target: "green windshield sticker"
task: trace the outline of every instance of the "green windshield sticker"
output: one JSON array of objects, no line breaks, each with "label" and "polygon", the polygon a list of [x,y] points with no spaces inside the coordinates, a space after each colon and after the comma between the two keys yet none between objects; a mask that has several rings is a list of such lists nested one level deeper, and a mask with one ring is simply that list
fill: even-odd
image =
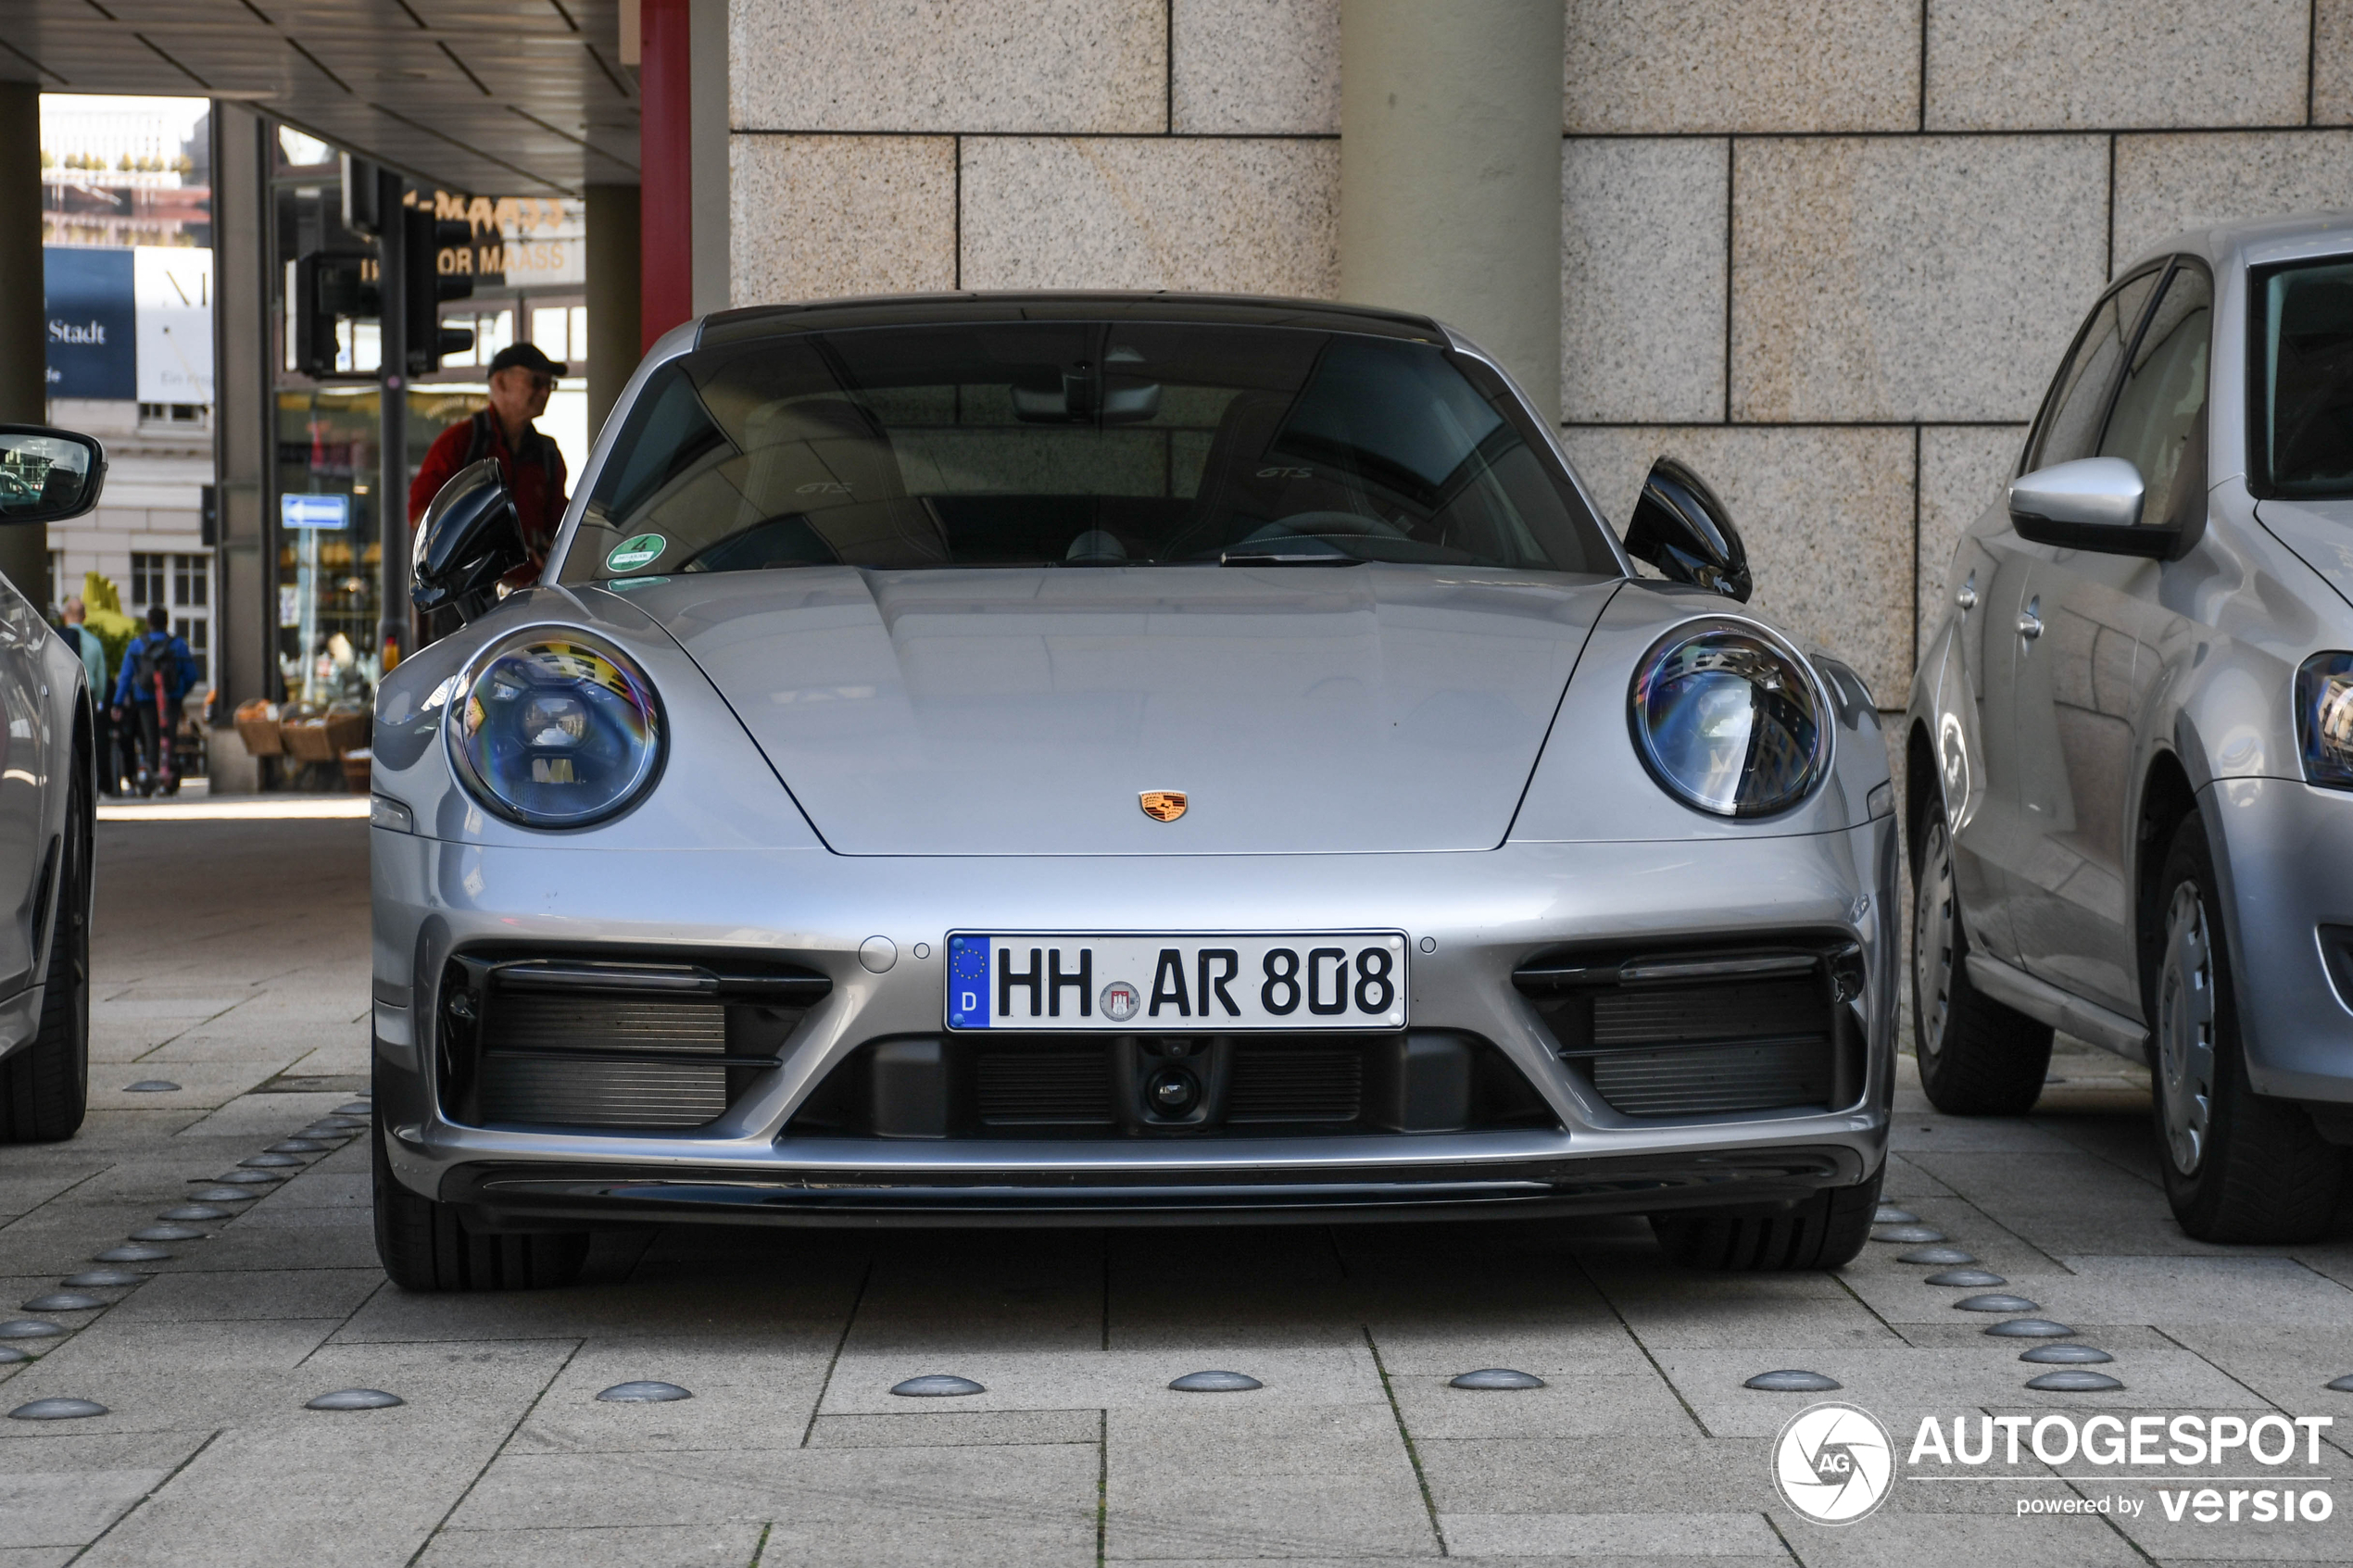
[{"label": "green windshield sticker", "polygon": [[617,571],[626,571],[646,566],[660,557],[666,546],[664,535],[650,533],[634,536],[623,541],[609,554],[606,563],[609,569]]}]

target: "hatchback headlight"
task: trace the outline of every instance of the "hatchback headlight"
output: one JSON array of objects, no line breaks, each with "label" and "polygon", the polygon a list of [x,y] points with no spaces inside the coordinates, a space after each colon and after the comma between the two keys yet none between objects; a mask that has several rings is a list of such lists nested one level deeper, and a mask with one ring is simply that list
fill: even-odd
[{"label": "hatchback headlight", "polygon": [[1700,810],[1725,817],[1763,817],[1791,809],[1810,794],[1828,768],[1831,745],[1821,688],[1805,659],[1756,628],[1730,622],[1703,622],[1679,628],[1653,647],[1641,664],[1630,691],[1631,723],[1638,748],[1652,773],[1669,793]]},{"label": "hatchback headlight", "polygon": [[2331,652],[2312,656],[2300,666],[2296,682],[2296,703],[2298,746],[2305,778],[2309,784],[2334,788],[2353,788],[2353,653]]},{"label": "hatchback headlight", "polygon": [[659,772],[664,740],[661,709],[650,683],[625,654],[573,631],[537,628],[513,634],[479,655],[467,676],[463,699],[453,705],[447,734],[456,769],[472,794],[497,813],[530,827],[583,827],[619,813],[645,792]]}]

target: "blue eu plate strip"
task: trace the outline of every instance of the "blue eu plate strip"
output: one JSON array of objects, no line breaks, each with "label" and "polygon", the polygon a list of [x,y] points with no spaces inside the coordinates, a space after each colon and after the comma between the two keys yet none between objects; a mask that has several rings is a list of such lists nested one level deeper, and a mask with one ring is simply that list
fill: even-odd
[{"label": "blue eu plate strip", "polygon": [[950,1024],[961,1028],[985,1028],[989,1026],[990,938],[985,936],[950,936],[949,960],[950,983]]}]

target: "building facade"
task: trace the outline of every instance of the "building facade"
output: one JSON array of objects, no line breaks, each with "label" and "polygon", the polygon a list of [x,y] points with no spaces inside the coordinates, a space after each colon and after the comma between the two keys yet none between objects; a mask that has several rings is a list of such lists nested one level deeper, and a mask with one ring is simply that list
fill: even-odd
[{"label": "building facade", "polygon": [[[1664,451],[1690,459],[1734,508],[1757,570],[1756,603],[1854,659],[1887,707],[1898,708],[1957,532],[1996,496],[2059,353],[2107,278],[2169,232],[2200,222],[2353,205],[2353,0],[1568,0],[1562,75],[1561,378],[1565,443],[1613,522],[1622,527],[1647,464]],[[729,263],[733,304],[953,288],[1165,287],[1327,296],[1338,291],[1342,0],[732,0],[727,12]]]}]

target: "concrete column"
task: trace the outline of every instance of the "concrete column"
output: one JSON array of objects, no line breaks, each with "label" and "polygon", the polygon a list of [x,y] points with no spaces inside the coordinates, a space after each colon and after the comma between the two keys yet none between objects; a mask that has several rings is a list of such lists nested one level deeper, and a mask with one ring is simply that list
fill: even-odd
[{"label": "concrete column", "polygon": [[1548,419],[1558,419],[1561,351],[1563,68],[1565,8],[1562,0],[1341,0],[1341,194],[1339,229],[1343,299],[1432,314],[1460,330],[1501,360]]},{"label": "concrete column", "polygon": [[589,185],[585,193],[585,247],[589,435],[593,442],[642,355],[639,188],[634,185]]},{"label": "concrete column", "polygon": [[[215,458],[219,529],[216,560],[219,595],[214,621],[222,698],[215,705],[215,722],[229,725],[238,702],[277,696],[277,535],[272,472],[274,420],[270,215],[268,206],[269,126],[253,109],[218,99],[211,107],[215,306]],[[233,734],[216,734],[212,747],[215,787],[253,788],[258,774]]]},{"label": "concrete column", "polygon": [[404,179],[396,173],[370,167],[359,176],[377,182],[381,366],[380,372],[379,474],[376,488],[378,530],[381,551],[378,643],[384,671],[392,670],[411,649],[408,511],[409,470],[406,396],[408,386],[406,346],[409,330],[407,293],[410,268],[421,258],[409,255]]},{"label": "concrete column", "polygon": [[[46,419],[45,320],[39,165],[39,88],[33,83],[0,82],[0,422],[42,424]],[[46,528],[36,524],[0,528],[0,571],[38,608],[45,609],[51,596]]]}]

